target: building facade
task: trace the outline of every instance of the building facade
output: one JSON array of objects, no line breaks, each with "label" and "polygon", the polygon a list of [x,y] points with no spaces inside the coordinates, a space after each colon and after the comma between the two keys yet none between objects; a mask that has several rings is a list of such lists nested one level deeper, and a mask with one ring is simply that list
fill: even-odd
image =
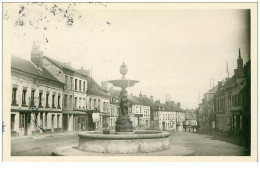
[{"label": "building facade", "polygon": [[12,101],[11,99],[11,129],[12,136],[22,136],[33,135],[41,133],[58,132],[62,132],[62,119],[63,91],[64,83],[61,82],[56,78],[45,68],[37,61],[42,58],[42,54],[37,54],[34,52],[38,52],[38,47],[33,47],[31,57],[31,61],[22,59],[18,57],[12,56],[11,63]]},{"label": "building facade", "polygon": [[216,100],[215,99],[216,115],[216,131],[226,133],[231,131],[228,130],[231,130],[232,134],[236,135],[240,135],[242,133],[243,129],[243,112],[242,114],[243,108],[243,94],[243,90],[246,85],[246,81],[244,73],[243,60],[240,53],[240,49],[239,52],[239,56],[237,60],[237,69],[234,70],[234,75],[229,79],[223,83],[224,82],[219,82],[218,87],[218,89],[215,96]]},{"label": "building facade", "polygon": [[93,78],[89,77],[88,80],[88,94],[87,98],[88,104],[88,115],[90,119],[90,123],[96,129],[101,129],[109,125],[110,121],[110,96],[108,91],[104,89],[99,85],[97,83]]},{"label": "building facade", "polygon": [[63,109],[63,131],[78,131],[87,130],[88,119],[87,112],[86,104],[87,96],[87,75],[78,70],[71,67],[70,63],[62,63],[49,57],[45,56],[43,58],[43,66],[51,73],[55,76],[57,76],[59,80],[65,84],[63,95],[64,102]]}]

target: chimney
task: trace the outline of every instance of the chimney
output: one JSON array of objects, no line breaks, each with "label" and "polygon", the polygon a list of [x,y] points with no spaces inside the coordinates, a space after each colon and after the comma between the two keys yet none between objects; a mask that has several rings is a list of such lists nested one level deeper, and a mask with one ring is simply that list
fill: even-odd
[{"label": "chimney", "polygon": [[31,54],[31,60],[34,65],[38,67],[36,68],[42,68],[43,58],[43,53],[44,52],[40,51],[39,46],[35,44],[35,40],[33,43]]},{"label": "chimney", "polygon": [[102,81],[101,83],[101,87],[105,90],[108,91],[108,82],[106,81]]},{"label": "chimney", "polygon": [[179,102],[177,102],[177,106],[180,107],[181,107],[181,103]]},{"label": "chimney", "polygon": [[142,96],[141,92],[140,90],[139,98],[143,97]]},{"label": "chimney", "polygon": [[149,101],[154,102],[153,96],[151,94],[150,99],[151,100]]}]

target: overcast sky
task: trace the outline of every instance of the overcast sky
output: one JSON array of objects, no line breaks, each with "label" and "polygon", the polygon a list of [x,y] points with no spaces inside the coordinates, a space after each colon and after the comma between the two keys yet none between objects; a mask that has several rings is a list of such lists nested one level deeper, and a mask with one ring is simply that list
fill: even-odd
[{"label": "overcast sky", "polygon": [[[155,100],[159,99],[164,103],[166,93],[171,93],[171,100],[181,102],[182,108],[196,108],[198,103],[198,95],[206,92],[210,86],[210,78],[214,78],[215,84],[227,77],[224,60],[228,60],[230,76],[234,73],[238,56],[238,48],[240,48],[244,62],[248,60],[249,46],[249,10],[204,10],[140,9],[110,9],[99,3],[100,9],[85,9],[86,6],[91,6],[91,4],[72,4],[68,9],[69,14],[64,15],[68,3],[60,9],[55,11],[55,15],[50,11],[53,4],[43,5],[24,5],[24,9],[20,5],[13,8],[7,7],[4,11],[4,19],[13,24],[12,34],[13,40],[11,53],[29,60],[33,39],[37,42],[44,54],[63,62],[71,61],[73,67],[78,68],[82,66],[86,69],[93,69],[93,78],[98,82],[122,78],[118,70],[123,61],[128,67],[127,78],[139,80],[138,84],[130,89],[129,92],[138,95],[140,91],[148,96],[153,95]],[[17,25],[17,18],[24,23]],[[63,5],[57,4],[58,8]],[[73,23],[69,20],[73,18]]]}]

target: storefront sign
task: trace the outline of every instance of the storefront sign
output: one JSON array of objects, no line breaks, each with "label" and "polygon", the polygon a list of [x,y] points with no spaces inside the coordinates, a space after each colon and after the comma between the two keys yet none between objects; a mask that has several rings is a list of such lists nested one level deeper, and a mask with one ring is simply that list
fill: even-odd
[{"label": "storefront sign", "polygon": [[92,113],[92,116],[93,122],[97,122],[100,121],[100,117],[99,113]]}]

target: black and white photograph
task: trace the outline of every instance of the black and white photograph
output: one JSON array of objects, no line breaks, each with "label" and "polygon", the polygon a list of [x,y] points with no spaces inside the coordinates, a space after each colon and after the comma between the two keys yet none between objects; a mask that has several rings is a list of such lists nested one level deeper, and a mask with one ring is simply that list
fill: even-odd
[{"label": "black and white photograph", "polygon": [[90,3],[56,2],[42,3],[18,2],[16,3],[3,3],[3,117],[3,144],[4,160],[13,161],[27,159],[37,161],[46,160],[55,161],[64,160],[76,160],[86,161],[101,157],[105,160],[109,157],[125,160],[140,160],[144,157],[173,161],[200,161],[204,160],[219,161],[257,161],[257,31],[257,3],[166,3],[114,3],[94,2]]}]

